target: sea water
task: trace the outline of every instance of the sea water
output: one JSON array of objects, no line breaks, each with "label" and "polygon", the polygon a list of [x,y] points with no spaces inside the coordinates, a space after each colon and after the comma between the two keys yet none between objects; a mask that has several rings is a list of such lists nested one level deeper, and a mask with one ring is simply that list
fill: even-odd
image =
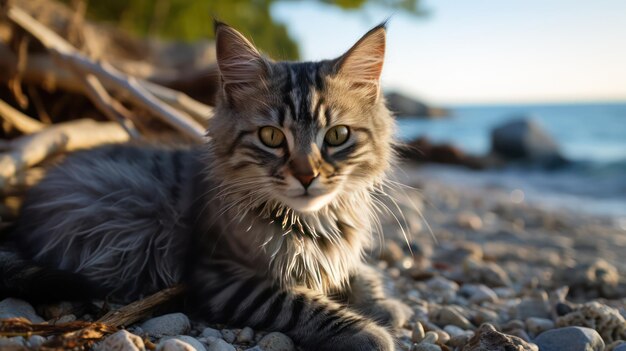
[{"label": "sea water", "polygon": [[607,216],[626,217],[626,103],[590,104],[499,105],[479,106],[452,106],[450,118],[429,120],[421,119],[398,119],[398,135],[401,140],[407,141],[420,136],[426,136],[434,142],[451,143],[471,154],[486,155],[490,148],[490,133],[493,128],[509,120],[520,118],[534,119],[556,141],[565,157],[572,161],[569,166],[553,170],[547,170],[535,167],[514,166],[482,171],[472,171],[455,167],[428,166],[423,169],[424,174],[434,175],[439,179],[455,183],[463,182],[466,186],[479,187],[496,187],[506,190],[522,190],[527,200],[554,207]]}]

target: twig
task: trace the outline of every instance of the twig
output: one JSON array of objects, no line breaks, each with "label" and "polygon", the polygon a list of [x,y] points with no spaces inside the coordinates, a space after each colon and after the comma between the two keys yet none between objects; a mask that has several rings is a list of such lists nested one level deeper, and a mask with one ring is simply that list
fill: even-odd
[{"label": "twig", "polygon": [[14,127],[21,132],[25,134],[30,134],[42,130],[46,126],[40,122],[25,115],[19,111],[15,109],[4,101],[0,100],[0,118],[1,118],[8,122]]},{"label": "twig", "polygon": [[111,311],[97,321],[97,322],[116,327],[120,327],[127,326],[148,316],[153,312],[155,308],[181,295],[185,289],[181,286],[175,286],[160,291],[148,297],[125,306],[115,311]]},{"label": "twig", "polygon": [[195,120],[205,126],[207,122],[213,115],[213,108],[195,100],[187,95],[176,90],[172,89],[144,80],[139,80],[140,84],[154,95],[168,104],[174,107],[185,111],[191,115]]},{"label": "twig", "polygon": [[[130,118],[130,112],[125,109],[122,105],[113,100],[97,78],[90,74],[88,74],[84,77],[79,78],[85,85],[85,90],[89,98],[96,107],[107,116],[110,120],[118,122],[127,132],[132,138],[138,138],[140,135]],[[81,75],[77,72],[77,76]]]},{"label": "twig", "polygon": [[184,112],[178,111],[170,106],[162,103],[138,82],[136,78],[127,76],[121,72],[105,62],[100,64],[92,61],[80,53],[61,37],[47,28],[23,11],[11,5],[7,14],[11,20],[36,38],[52,53],[61,60],[65,60],[95,75],[100,79],[107,81],[110,86],[121,94],[127,93],[131,101],[146,109],[165,122],[198,142],[203,142],[204,127],[197,122]]},{"label": "twig", "polygon": [[69,122],[57,124],[30,135],[24,136],[14,140],[10,144],[10,151],[0,154],[0,188],[4,188],[7,182],[21,172],[41,162],[50,156],[59,153],[94,147],[103,144],[125,142],[129,140],[129,136],[121,126],[114,122],[96,122],[92,120],[81,119]]}]

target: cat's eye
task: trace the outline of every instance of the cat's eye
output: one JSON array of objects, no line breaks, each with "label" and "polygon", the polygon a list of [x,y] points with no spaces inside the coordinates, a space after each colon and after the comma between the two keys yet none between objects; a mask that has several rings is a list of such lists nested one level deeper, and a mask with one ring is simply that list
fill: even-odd
[{"label": "cat's eye", "polygon": [[273,148],[278,148],[283,144],[285,137],[282,131],[276,127],[268,126],[264,126],[259,131],[259,136],[262,142],[267,146]]},{"label": "cat's eye", "polygon": [[350,133],[349,128],[344,125],[339,125],[333,127],[327,131],[324,139],[327,144],[331,146],[339,146],[343,144],[348,140]]}]

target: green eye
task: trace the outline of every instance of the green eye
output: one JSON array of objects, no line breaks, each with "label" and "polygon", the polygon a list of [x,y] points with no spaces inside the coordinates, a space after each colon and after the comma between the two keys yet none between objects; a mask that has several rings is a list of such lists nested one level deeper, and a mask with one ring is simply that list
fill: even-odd
[{"label": "green eye", "polygon": [[339,126],[332,127],[326,134],[324,139],[327,144],[331,146],[339,146],[343,144],[348,140],[350,133],[349,128],[344,125],[337,125]]},{"label": "green eye", "polygon": [[279,147],[283,144],[285,137],[282,131],[277,128],[269,126],[265,126],[267,127],[262,127],[259,131],[259,136],[262,142],[268,147],[275,148]]}]

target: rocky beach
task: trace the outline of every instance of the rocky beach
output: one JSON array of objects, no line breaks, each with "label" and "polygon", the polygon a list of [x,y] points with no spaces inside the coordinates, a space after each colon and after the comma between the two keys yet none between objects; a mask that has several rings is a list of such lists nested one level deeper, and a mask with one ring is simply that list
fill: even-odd
[{"label": "rocky beach", "polygon": [[[419,165],[403,164],[394,177],[402,184],[394,197],[403,215],[383,216],[384,245],[371,250],[370,260],[386,277],[388,290],[414,310],[414,317],[396,332],[399,350],[411,351],[436,350],[475,351],[522,350],[557,351],[597,350],[626,351],[626,230],[612,219],[564,211],[549,211],[520,200],[518,195],[496,190],[462,189],[462,184],[449,184],[423,176]],[[179,350],[218,351],[249,350],[282,351],[297,350],[292,341],[284,334],[247,328],[231,329],[221,325],[209,325],[190,319],[180,311],[172,310],[130,326],[111,335],[95,345],[95,350]],[[22,317],[34,322],[46,321],[59,325],[77,320],[94,321],[98,309],[106,305],[96,301],[88,308],[83,304],[62,303],[56,305],[34,306],[22,300],[6,299],[0,302],[0,318]],[[18,336],[0,339],[0,350],[38,350],[47,339],[34,335],[30,337]]]}]

